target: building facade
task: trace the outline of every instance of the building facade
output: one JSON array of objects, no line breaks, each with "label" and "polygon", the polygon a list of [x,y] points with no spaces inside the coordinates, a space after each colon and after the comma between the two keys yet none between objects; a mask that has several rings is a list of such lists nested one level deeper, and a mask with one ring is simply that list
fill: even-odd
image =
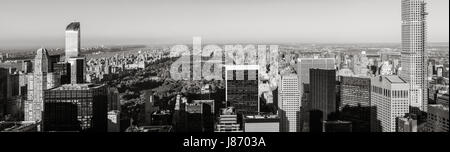
[{"label": "building facade", "polygon": [[409,94],[409,85],[406,81],[401,78],[397,76],[379,76],[371,79],[371,132],[396,132],[396,121],[398,117],[404,117],[409,111],[409,104],[408,100]]},{"label": "building facade", "polygon": [[80,27],[80,22],[72,22],[66,27],[65,34],[65,47],[66,45],[65,51],[65,55],[66,61],[70,58],[75,58],[79,56],[80,49],[81,43],[80,36],[81,38]]},{"label": "building facade", "polygon": [[297,75],[291,74],[293,75],[290,75],[282,76],[281,83],[281,85],[279,89],[278,100],[279,113],[281,121],[281,131],[284,132],[299,132],[300,130],[300,110],[301,104],[299,86],[299,80]]},{"label": "building facade", "polygon": [[44,118],[43,122],[44,126],[44,131],[82,131],[107,132],[107,89],[105,85],[85,84],[68,84],[52,89],[46,90],[44,96],[45,96],[44,103],[45,110],[44,111]]},{"label": "building facade", "polygon": [[413,111],[411,112],[416,113],[420,110],[421,111],[427,111],[428,98],[427,97],[427,67],[428,69],[427,63],[426,48],[427,34],[426,15],[428,15],[426,11],[426,4],[425,0],[402,0],[402,43],[401,64],[402,70],[399,76],[406,81],[409,85],[409,101]]},{"label": "building facade", "polygon": [[227,103],[230,106],[234,107],[237,114],[257,114],[260,110],[260,106],[258,94],[258,73],[259,65],[226,65],[226,85],[225,83],[226,90],[226,99]]}]

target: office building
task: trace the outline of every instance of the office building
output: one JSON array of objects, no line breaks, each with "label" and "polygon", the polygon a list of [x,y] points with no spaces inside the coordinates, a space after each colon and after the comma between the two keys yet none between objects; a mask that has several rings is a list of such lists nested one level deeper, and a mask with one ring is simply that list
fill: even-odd
[{"label": "office building", "polygon": [[288,75],[282,76],[281,82],[281,86],[279,88],[278,100],[279,113],[281,121],[281,131],[284,132],[299,132],[300,130],[300,110],[301,104],[299,88],[299,80],[297,76],[298,75],[291,74],[293,75]]},{"label": "office building", "polygon": [[7,92],[7,81],[8,75],[9,73],[7,69],[1,68],[0,69],[0,120],[6,112]]},{"label": "office building", "polygon": [[71,82],[71,67],[70,63],[62,62],[57,62],[59,63],[54,63],[54,73],[55,73],[60,76],[60,83],[61,85],[66,84],[70,84]]},{"label": "office building", "polygon": [[316,57],[312,58],[302,58],[298,59],[297,68],[297,72],[299,79],[300,87],[300,91],[301,95],[302,95],[304,91],[303,88],[303,84],[310,84],[310,69],[325,69],[330,70],[335,69],[335,62],[336,62],[334,58],[321,58]]},{"label": "office building", "polygon": [[370,106],[370,78],[366,77],[347,77],[343,76],[345,77],[341,77],[341,87],[340,96],[341,102],[340,109],[345,106],[350,106],[354,107],[361,106],[366,107]]},{"label": "office building", "polygon": [[243,131],[246,132],[280,132],[280,119],[278,115],[247,115],[243,117]]},{"label": "office building", "polygon": [[428,69],[427,62],[428,60],[426,54],[427,29],[426,16],[428,15],[426,11],[426,4],[425,0],[402,0],[402,43],[401,64],[402,70],[399,76],[409,84],[409,98],[410,106],[412,107],[411,112],[418,113],[419,110],[427,112],[428,97],[427,96],[427,67]]},{"label": "office building", "polygon": [[43,96],[44,92],[47,88],[47,81],[48,65],[49,61],[48,60],[49,56],[47,50],[43,48],[37,50],[37,53],[35,57],[34,64],[34,71],[32,75],[31,76],[32,81],[27,84],[33,89],[28,89],[31,91],[25,103],[25,116],[24,120],[27,121],[38,121],[42,120],[43,102],[44,98]]},{"label": "office building", "polygon": [[260,110],[258,92],[258,73],[259,65],[226,65],[225,69],[226,81],[225,85],[226,91],[226,100],[228,105],[234,107],[237,114],[257,114]]},{"label": "office building", "polygon": [[79,55],[81,45],[81,41],[80,39],[81,35],[80,30],[80,22],[72,22],[66,27],[65,34],[65,58],[67,62],[69,58],[77,58]]},{"label": "office building", "polygon": [[70,58],[69,57],[68,62],[70,65],[70,74],[71,84],[80,84],[85,82],[86,68],[85,62],[85,58]]},{"label": "office building", "polygon": [[85,84],[68,84],[52,89],[46,90],[44,94],[45,97],[44,102],[45,111],[44,112],[44,131],[79,131],[86,132],[84,131],[107,132],[107,89],[105,85]]},{"label": "office building", "polygon": [[399,117],[404,117],[409,111],[409,104],[408,100],[409,94],[409,85],[406,81],[401,78],[397,76],[378,76],[371,79],[371,132],[396,132],[396,119]]},{"label": "office building", "polygon": [[340,77],[340,86],[340,90],[339,119],[344,121],[348,121],[352,122],[352,132],[370,132],[370,83],[371,79],[366,77],[349,77],[344,76]]},{"label": "office building", "polygon": [[241,127],[239,123],[237,121],[237,116],[234,111],[234,108],[230,107],[222,109],[221,115],[219,116],[218,121],[216,125],[215,132],[241,132],[243,131],[239,128]]},{"label": "office building", "polygon": [[310,86],[310,111],[309,109],[310,117],[310,126],[311,132],[316,132],[314,131],[321,132],[322,130],[322,122],[328,120],[333,119],[333,117],[336,113],[336,74],[335,70],[311,69],[310,72],[311,83]]},{"label": "office building", "polygon": [[210,113],[211,109],[209,105],[208,104],[196,103],[192,103],[190,104],[186,104],[185,106],[186,113],[187,131],[192,132],[201,132],[212,131],[213,126],[208,126],[214,124],[209,124],[207,123],[208,119],[212,119]]},{"label": "office building", "polygon": [[33,71],[33,62],[32,64],[31,60],[23,60],[22,63],[22,71],[27,74],[28,73],[32,73]]},{"label": "office building", "polygon": [[428,110],[427,121],[425,125],[425,131],[428,132],[444,132],[448,133],[449,131],[449,108],[439,104],[435,104],[437,105],[428,105]]}]

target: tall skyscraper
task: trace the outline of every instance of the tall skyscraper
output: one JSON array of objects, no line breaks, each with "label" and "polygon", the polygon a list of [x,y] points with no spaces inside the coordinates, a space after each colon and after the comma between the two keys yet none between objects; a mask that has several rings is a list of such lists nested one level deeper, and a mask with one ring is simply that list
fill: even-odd
[{"label": "tall skyscraper", "polygon": [[278,103],[280,119],[281,119],[281,131],[284,132],[299,132],[300,130],[300,110],[301,104],[299,88],[299,80],[297,76],[298,75],[293,74],[289,75],[282,76],[280,89],[278,96],[279,101]]},{"label": "tall skyscraper", "polygon": [[407,82],[401,78],[397,76],[379,76],[371,79],[371,105],[372,109],[371,114],[371,132],[396,132],[396,121],[398,117],[404,117],[409,111],[409,104],[408,99],[409,91]]},{"label": "tall skyscraper", "polygon": [[362,106],[366,107],[370,106],[370,78],[366,77],[341,77],[341,93],[340,97],[342,102],[340,106],[340,108],[341,108],[345,106],[351,106],[355,107],[359,105]]},{"label": "tall skyscraper", "polygon": [[66,61],[70,58],[75,58],[79,56],[80,48],[81,44],[80,35],[80,22],[72,22],[66,27],[65,34],[65,55]]},{"label": "tall skyscraper", "polygon": [[47,77],[49,60],[49,56],[48,51],[44,48],[42,48],[37,50],[37,55],[36,53],[34,64],[33,81],[28,84],[32,86],[32,96],[26,101],[25,108],[25,121],[37,121],[42,120],[43,102],[43,98],[44,90],[47,89]]},{"label": "tall skyscraper", "polygon": [[401,62],[402,70],[399,76],[406,81],[409,85],[410,92],[409,97],[409,101],[413,111],[411,111],[415,113],[419,110],[423,111],[427,111],[427,64],[427,58],[425,54],[427,34],[426,23],[426,16],[428,15],[426,11],[426,4],[425,0],[402,0],[402,45]]},{"label": "tall skyscraper", "polygon": [[[329,69],[327,70],[335,69],[335,59],[333,58],[320,58],[314,57],[316,58],[302,58],[298,59],[297,69],[297,73],[299,78],[300,84],[310,84],[310,69]],[[302,87],[301,86],[300,90],[302,94]]]},{"label": "tall skyscraper", "polygon": [[339,111],[340,109],[339,118],[341,120],[348,121],[352,121],[352,132],[370,132],[370,93],[371,79],[366,77],[346,77],[344,76],[340,78],[341,82],[340,89],[340,100]]},{"label": "tall skyscraper", "polygon": [[230,106],[234,107],[237,114],[257,114],[260,110],[258,92],[258,73],[259,65],[226,65],[226,81],[225,85],[226,89],[226,100]]},{"label": "tall skyscraper", "polygon": [[4,115],[6,110],[7,92],[7,82],[8,74],[9,74],[7,69],[1,68],[0,69],[0,117],[4,117],[2,116]]},{"label": "tall skyscraper", "polygon": [[336,110],[336,70],[312,69],[310,71],[310,76],[311,80],[310,89],[311,98],[310,107],[309,114],[310,112],[310,132],[322,132],[323,128],[322,122],[325,121],[330,120],[332,115],[335,114]]}]

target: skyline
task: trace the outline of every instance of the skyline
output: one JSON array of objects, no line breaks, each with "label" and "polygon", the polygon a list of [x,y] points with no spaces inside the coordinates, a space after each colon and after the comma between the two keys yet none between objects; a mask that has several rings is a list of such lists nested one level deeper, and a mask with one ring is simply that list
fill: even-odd
[{"label": "skyline", "polygon": [[[71,7],[65,7],[69,3],[64,0],[57,1],[47,0],[37,2],[33,1],[21,0],[16,1],[6,0],[0,7],[0,21],[0,45],[1,49],[32,48],[41,46],[50,47],[64,47],[64,34],[62,30],[67,22],[76,21],[81,22],[82,47],[119,44],[154,44],[187,43],[191,41],[192,36],[202,36],[206,44],[219,42],[228,43],[401,43],[401,32],[400,0],[382,0],[374,3],[358,0],[343,0],[338,2],[329,0],[303,1],[286,0],[277,2],[268,0],[258,1],[251,0],[243,1],[198,0],[192,1],[175,0],[169,1],[148,1],[136,0],[132,2],[118,0],[113,2],[100,0],[92,2],[83,0],[76,3],[70,3]],[[448,42],[448,28],[449,24],[448,15],[448,0],[428,0],[428,42]]]}]

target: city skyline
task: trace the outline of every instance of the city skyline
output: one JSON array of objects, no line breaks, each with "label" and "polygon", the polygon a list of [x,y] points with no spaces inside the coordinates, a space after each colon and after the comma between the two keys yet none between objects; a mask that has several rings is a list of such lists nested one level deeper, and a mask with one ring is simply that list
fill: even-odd
[{"label": "city skyline", "polygon": [[[4,24],[0,24],[0,48],[35,48],[40,46],[53,47],[64,47],[64,34],[59,29],[68,22],[78,21],[84,24],[82,46],[92,46],[118,44],[137,44],[182,43],[189,42],[191,36],[201,36],[205,39],[205,43],[215,43],[219,42],[230,43],[280,43],[284,42],[289,43],[401,43],[401,28],[400,1],[385,0],[374,3],[358,0],[346,0],[337,2],[328,0],[310,1],[284,1],[280,2],[266,1],[202,1],[138,1],[129,2],[121,1],[108,2],[106,6],[103,1],[79,1],[75,3],[70,3],[71,7],[65,7],[66,1],[12,1],[6,0],[1,7],[0,19]],[[428,0],[428,6],[432,8],[428,20],[429,34],[429,42],[448,42],[448,28],[449,24],[448,15],[448,0]],[[34,11],[36,8],[40,8],[38,12]]]},{"label": "city skyline", "polygon": [[134,46],[82,48],[89,46],[82,41],[89,32],[90,25],[80,21],[69,21],[58,30],[65,31],[65,48],[56,50],[43,47],[33,52],[0,53],[0,132],[201,132],[205,133],[218,132],[435,132],[448,132],[449,70],[448,45],[429,45],[429,26],[430,8],[425,0],[400,0],[401,19],[398,23],[401,44],[392,46],[383,45],[363,46],[354,43],[348,46],[338,46],[314,44],[309,47],[302,47],[298,45],[225,45],[225,47],[209,45],[214,39],[202,43],[203,35],[192,36],[192,44],[158,47]]}]

